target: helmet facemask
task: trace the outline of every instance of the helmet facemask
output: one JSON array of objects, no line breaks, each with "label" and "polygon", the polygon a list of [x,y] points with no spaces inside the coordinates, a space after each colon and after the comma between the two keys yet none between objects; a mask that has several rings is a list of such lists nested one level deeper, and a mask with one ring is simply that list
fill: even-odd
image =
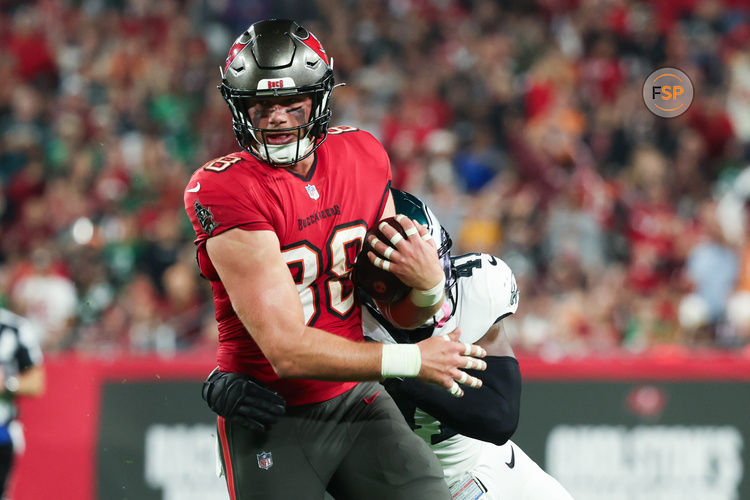
[{"label": "helmet facemask", "polygon": [[[273,165],[284,166],[292,165],[310,156],[325,141],[331,116],[329,104],[334,85],[333,68],[333,59],[329,58],[313,35],[293,21],[281,20],[270,20],[254,24],[235,41],[225,65],[221,70],[222,83],[219,88],[232,114],[234,133],[241,147],[260,160]],[[306,122],[294,127],[279,129],[261,128],[253,125],[248,110],[258,99],[291,96],[311,97],[310,115]],[[286,144],[269,144],[268,134],[289,133],[296,136],[296,140]]]},{"label": "helmet facemask", "polygon": [[[249,96],[247,91],[238,91],[222,84],[219,88],[232,113],[234,134],[241,147],[260,160],[275,165],[292,165],[311,155],[326,138],[328,126],[331,118],[331,111],[328,106],[333,87],[333,79],[331,75],[330,87],[308,91],[302,89],[298,92],[289,93],[275,92],[264,94],[256,91]],[[307,96],[311,98],[310,117],[305,123],[294,127],[276,129],[262,128],[253,125],[248,111],[257,99],[265,97],[282,97],[285,96]],[[289,133],[296,136],[297,140],[284,144],[277,145],[269,144],[267,134]]]},{"label": "helmet facemask", "polygon": [[451,307],[447,314],[443,309],[442,318],[433,317],[434,324],[441,324],[454,314],[456,306],[456,295],[453,289],[456,285],[457,279],[450,257],[450,250],[452,246],[452,241],[448,233],[440,223],[436,215],[425,203],[415,196],[407,192],[391,188],[392,195],[396,212],[405,215],[423,225],[427,228],[432,239],[436,243],[437,254],[445,276],[445,286],[446,303]]},{"label": "helmet facemask", "polygon": [[450,258],[450,250],[453,243],[451,237],[442,225],[440,225],[440,240],[436,240],[438,247],[438,255],[446,277],[446,288],[451,288],[455,280],[455,276],[452,270],[452,266]]}]

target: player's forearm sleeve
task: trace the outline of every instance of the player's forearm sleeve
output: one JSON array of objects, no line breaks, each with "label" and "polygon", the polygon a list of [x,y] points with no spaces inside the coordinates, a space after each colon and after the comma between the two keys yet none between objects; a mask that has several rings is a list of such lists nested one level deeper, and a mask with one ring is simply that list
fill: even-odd
[{"label": "player's forearm sleeve", "polygon": [[420,408],[459,433],[474,438],[500,445],[504,444],[516,430],[519,418],[521,386],[521,374],[516,358],[505,356],[490,356],[483,359],[488,363],[486,371],[464,370],[469,374],[483,380],[483,386],[478,389],[467,388],[463,397],[455,398],[442,388],[435,385],[424,383],[416,379],[405,379],[400,385],[399,390]]}]

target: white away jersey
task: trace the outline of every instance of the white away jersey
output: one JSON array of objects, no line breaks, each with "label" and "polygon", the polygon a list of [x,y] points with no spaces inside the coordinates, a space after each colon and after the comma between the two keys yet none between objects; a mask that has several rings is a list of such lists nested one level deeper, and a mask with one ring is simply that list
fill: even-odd
[{"label": "white away jersey", "polygon": [[506,263],[500,259],[487,254],[471,253],[452,258],[453,267],[456,274],[457,283],[453,290],[456,304],[453,314],[442,326],[435,329],[433,336],[448,334],[459,326],[462,332],[459,341],[473,343],[482,338],[490,327],[499,320],[517,311],[519,295],[514,275]]},{"label": "white away jersey", "polygon": [[[444,307],[452,305],[453,313],[451,317],[433,331],[432,336],[446,335],[459,326],[461,330],[460,341],[473,343],[482,338],[490,327],[498,320],[514,313],[518,309],[519,293],[513,273],[503,260],[487,254],[472,253],[451,258],[456,275],[456,284],[451,290],[453,306],[447,298]],[[370,312],[367,308],[363,308],[363,328],[365,336],[383,343],[396,343],[391,335]]]},{"label": "white away jersey", "polygon": [[[513,273],[507,265],[500,259],[487,254],[472,253],[452,258],[453,265],[457,281],[452,290],[454,304],[452,316],[434,329],[432,336],[448,334],[457,327],[461,328],[461,341],[473,343],[482,338],[493,324],[516,311],[518,307],[519,293]],[[418,408],[415,414],[416,433],[430,445],[440,461],[449,484],[463,473],[472,469],[481,455],[483,442],[458,434],[432,445],[431,436],[441,433],[441,424],[433,417]],[[393,337],[375,318],[367,308],[363,308],[363,327],[365,336],[386,343],[395,343]]]}]

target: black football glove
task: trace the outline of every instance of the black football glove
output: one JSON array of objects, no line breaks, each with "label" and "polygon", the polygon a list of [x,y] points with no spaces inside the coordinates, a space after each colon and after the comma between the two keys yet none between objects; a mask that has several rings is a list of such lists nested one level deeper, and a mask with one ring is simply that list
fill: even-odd
[{"label": "black football glove", "polygon": [[233,373],[223,372],[216,368],[205,381],[202,388],[202,396],[212,410],[219,415],[230,421],[241,425],[253,431],[264,432],[268,426],[278,421],[279,417],[285,413],[285,400],[275,392],[268,389],[247,375],[239,373]]}]

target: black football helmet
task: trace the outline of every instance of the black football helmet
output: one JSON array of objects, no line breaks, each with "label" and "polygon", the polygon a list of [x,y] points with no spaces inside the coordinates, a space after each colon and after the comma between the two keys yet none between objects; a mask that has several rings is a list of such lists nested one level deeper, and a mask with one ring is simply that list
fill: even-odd
[{"label": "black football helmet", "polygon": [[431,235],[437,246],[438,256],[441,262],[446,278],[446,288],[451,287],[453,283],[450,256],[450,250],[452,246],[452,241],[449,234],[440,223],[433,211],[422,201],[418,198],[410,193],[393,188],[391,188],[391,193],[393,197],[396,213],[405,215],[414,220],[427,227]]},{"label": "black football helmet", "polygon": [[[232,45],[221,73],[222,81],[218,88],[228,105],[233,119],[233,129],[239,145],[259,160],[275,165],[291,165],[311,155],[325,140],[331,115],[330,106],[331,91],[334,87],[333,62],[314,35],[295,21],[272,19],[258,22],[250,26]],[[295,96],[308,96],[313,100],[309,121],[297,127],[272,130],[254,127],[247,112],[253,100],[262,97]],[[278,145],[268,144],[266,134],[270,132],[285,132],[295,134],[298,140],[288,144]]]}]

